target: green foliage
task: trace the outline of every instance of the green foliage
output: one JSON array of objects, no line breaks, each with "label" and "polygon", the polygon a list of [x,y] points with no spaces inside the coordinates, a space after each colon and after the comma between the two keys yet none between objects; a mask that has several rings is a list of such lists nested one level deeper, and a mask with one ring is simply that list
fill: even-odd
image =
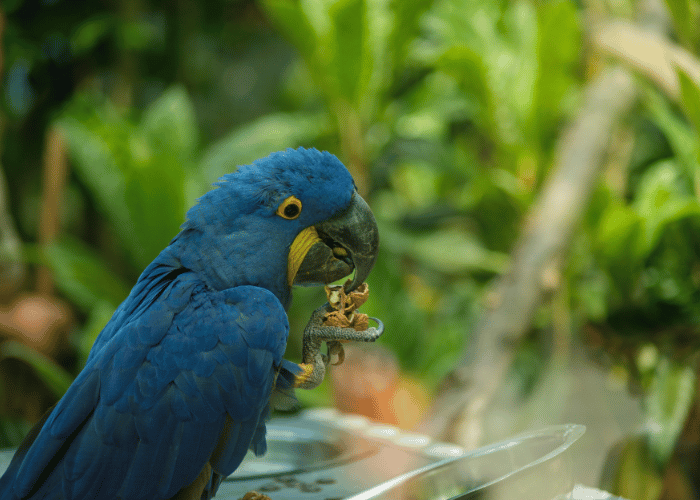
[{"label": "green foliage", "polygon": [[664,358],[658,364],[649,390],[645,397],[646,412],[649,419],[647,424],[649,428],[649,448],[658,467],[662,470],[668,462],[672,455],[675,448],[677,439],[684,425],[695,396],[696,386],[696,375],[694,370],[691,366]]},{"label": "green foliage", "polygon": [[56,124],[65,134],[78,173],[94,194],[104,215],[109,218],[135,265],[143,268],[157,255],[177,232],[185,214],[185,184],[188,175],[192,175],[192,163],[197,140],[197,129],[190,100],[181,88],[175,88],[165,93],[145,111],[140,122],[133,122],[107,101],[100,103],[79,95],[66,109]]},{"label": "green foliage", "polygon": [[677,73],[679,80],[681,91],[681,101],[686,115],[696,131],[700,131],[700,89],[697,82],[692,79],[684,70],[678,70]]},{"label": "green foliage", "polygon": [[633,498],[643,500],[655,500],[661,495],[663,488],[663,478],[649,452],[649,448],[643,438],[634,437],[625,440],[610,452],[605,468],[607,473],[613,475],[609,483],[602,486],[607,490],[613,491],[617,494],[626,496],[623,498]]},{"label": "green foliage", "polygon": [[[550,146],[563,114],[567,109],[567,99],[574,89],[575,79],[572,70],[577,62],[580,32],[576,7],[569,1],[545,2],[536,6],[526,0],[512,3],[459,1],[455,2],[439,2],[428,18],[432,36],[422,47],[420,55],[422,60],[453,77],[457,81],[464,100],[465,111],[490,139],[503,148],[505,153],[520,155],[523,161],[534,154],[534,169],[547,158],[540,156],[544,146]],[[537,170],[523,173],[537,177]],[[523,152],[512,151],[515,147]]]},{"label": "green foliage", "polygon": [[477,272],[482,272],[498,274],[505,271],[509,260],[507,255],[486,249],[475,237],[462,230],[449,228],[415,236],[397,231],[388,225],[383,225],[381,229],[383,246],[390,251],[404,254],[427,268],[449,275],[457,275]]},{"label": "green foliage", "polygon": [[171,155],[172,164],[184,169],[191,169],[193,161],[197,152],[199,131],[197,125],[194,106],[185,89],[178,85],[168,89],[144,111],[141,121],[139,133],[151,149],[159,154]]},{"label": "green foliage", "polygon": [[115,14],[102,12],[84,20],[71,35],[69,41],[71,48],[76,55],[88,54],[98,50],[101,44],[109,40],[120,50],[152,50],[157,46],[158,38],[158,28],[154,23],[144,20],[126,20]]},{"label": "green foliage", "polygon": [[[103,97],[77,93],[60,115],[56,124],[64,131],[79,178],[118,237],[133,268],[140,271],[173,236],[184,217],[184,211],[217,177],[270,152],[291,146],[338,141],[356,175],[368,170],[377,187],[369,196],[382,226],[384,254],[373,275],[374,291],[366,307],[399,330],[409,332],[402,340],[388,339],[404,366],[422,373],[431,386],[449,369],[465,340],[463,325],[478,314],[477,298],[490,278],[505,271],[520,219],[549,160],[553,139],[578,85],[573,70],[579,58],[580,29],[575,4],[566,1],[538,4],[521,1],[508,5],[497,2],[401,2],[350,0],[323,2],[263,0],[264,10],[298,50],[308,72],[289,72],[285,89],[307,74],[313,90],[324,99],[299,101],[295,109],[272,112],[243,124],[200,149],[195,102],[182,86],[170,87],[141,112],[119,108]],[[109,311],[123,287],[100,293],[88,281],[80,288],[79,280],[57,272],[59,288],[83,306]],[[72,43],[89,51],[114,30],[114,18],[95,16],[76,32]],[[82,337],[93,339],[99,314],[91,315]],[[396,158],[383,170],[371,166],[392,154]],[[102,270],[96,282],[109,279]]]},{"label": "green foliage", "polygon": [[29,423],[13,418],[4,418],[0,420],[0,447],[7,448],[16,445],[21,442],[24,437],[29,431],[31,427]]},{"label": "green foliage", "polygon": [[[700,204],[692,192],[689,179],[677,162],[667,160],[650,165],[639,179],[633,199],[629,202],[609,194],[607,204],[590,227],[597,271],[587,271],[588,275],[581,284],[580,295],[600,294],[601,290],[601,275],[606,297],[605,312],[586,310],[596,318],[607,315],[614,326],[624,332],[642,336],[655,335],[662,325],[693,325],[700,316],[695,270],[698,264],[695,233],[700,224]],[[594,305],[592,309],[600,309],[601,305]]]},{"label": "green foliage", "polygon": [[271,152],[280,150],[300,144],[314,143],[328,128],[326,116],[321,113],[306,113],[300,112],[294,114],[280,113],[270,114],[233,130],[225,137],[210,146],[204,153],[198,168],[202,178],[209,180],[216,179],[227,173],[234,171],[238,165],[248,164],[257,159],[266,156]]},{"label": "green foliage", "polygon": [[68,388],[72,381],[72,376],[52,359],[17,341],[5,341],[0,346],[0,359],[14,358],[24,362],[33,368],[37,373],[41,379],[57,398],[63,395]]},{"label": "green foliage", "polygon": [[697,48],[698,41],[700,41],[700,33],[697,29],[698,23],[700,16],[700,7],[697,0],[666,0],[665,2],[671,15],[676,31],[680,39],[688,48],[692,49],[693,47]]},{"label": "green foliage", "polygon": [[90,311],[103,301],[116,307],[128,295],[130,287],[122,278],[111,271],[100,257],[90,248],[78,240],[69,238],[64,239],[45,248],[43,252],[43,260],[50,268],[54,274],[57,284],[61,290],[72,302],[85,311]]},{"label": "green foliage", "polygon": [[[410,35],[416,33],[420,16],[430,5],[431,1],[402,2],[351,0],[342,0],[327,2],[312,2],[277,0],[263,0],[261,3],[267,13],[298,49],[306,64],[310,76],[327,103],[328,111],[336,119],[341,141],[363,141],[356,135],[365,131],[356,129],[377,121],[389,100],[388,94],[396,74],[402,67],[409,43],[413,41]],[[355,144],[346,147],[359,147]]]},{"label": "green foliage", "polygon": [[[45,249],[28,245],[30,261],[51,267],[58,290],[82,312],[74,343],[80,360],[142,269],[176,234],[188,208],[220,176],[275,150],[304,145],[333,151],[349,166],[378,218],[383,248],[370,280],[371,293],[364,311],[385,321],[388,333],[380,341],[395,352],[402,367],[433,388],[457,362],[482,311],[490,282],[507,270],[514,245],[555,158],[563,127],[578,109],[581,90],[602,63],[583,44],[585,12],[575,1],[427,0],[261,0],[256,4],[230,2],[190,3],[195,15],[184,15],[177,4],[140,3],[121,10],[102,5],[82,15],[65,8],[65,27],[20,26],[22,17],[9,21],[6,46],[7,88],[3,107],[7,125],[2,165],[34,165],[34,177],[25,182],[18,168],[7,172],[25,239],[34,240],[29,215],[39,182],[40,147],[21,147],[25,131],[58,124],[70,149],[72,191],[79,200],[65,216],[67,234]],[[612,138],[606,168],[576,235],[556,299],[540,308],[530,336],[516,357],[509,382],[523,398],[536,397],[538,383],[558,388],[541,367],[551,352],[551,335],[577,336],[584,326],[601,331],[608,357],[636,373],[651,431],[640,441],[631,441],[618,464],[622,490],[656,497],[660,487],[659,471],[668,462],[688,412],[696,374],[686,351],[696,351],[700,308],[700,89],[691,75],[678,68],[680,98],[677,103],[640,77],[641,101]],[[680,44],[697,56],[700,40],[698,0],[665,0]],[[323,295],[307,289],[297,294],[291,311],[290,359],[300,352],[296,336]],[[643,370],[631,366],[631,359],[651,346],[660,354]],[[330,403],[331,387],[303,396],[305,405]],[[573,318],[571,332],[561,332],[554,318],[557,307]],[[25,1],[3,4],[6,14],[23,10]],[[54,84],[77,78],[56,94]],[[627,2],[612,14],[632,14]],[[48,6],[37,15],[60,15]]]}]

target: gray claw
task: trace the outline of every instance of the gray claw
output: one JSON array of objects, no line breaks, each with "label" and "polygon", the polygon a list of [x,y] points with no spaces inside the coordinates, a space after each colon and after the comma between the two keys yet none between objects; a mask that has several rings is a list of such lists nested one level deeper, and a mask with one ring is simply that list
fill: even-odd
[{"label": "gray claw", "polygon": [[[339,341],[356,341],[373,342],[384,333],[384,324],[377,318],[368,318],[376,323],[378,327],[371,327],[364,331],[357,331],[352,328],[346,328],[323,325],[323,319],[326,313],[333,311],[332,307],[327,303],[314,311],[309,322],[304,330],[302,350],[303,363],[306,371],[304,377],[299,380],[298,387],[307,388],[313,388],[319,385],[323,379],[326,369],[334,354],[338,355],[338,364],[342,363],[344,356],[342,345]],[[321,354],[320,349],[323,342],[327,343],[329,350],[328,355]]]},{"label": "gray claw", "polygon": [[377,323],[377,327],[368,329],[368,331],[371,330],[375,330],[376,332],[374,338],[366,340],[369,341],[373,341],[375,340],[383,334],[384,330],[384,325],[382,321],[377,318],[371,317],[369,317],[369,319],[375,321],[373,322]]}]

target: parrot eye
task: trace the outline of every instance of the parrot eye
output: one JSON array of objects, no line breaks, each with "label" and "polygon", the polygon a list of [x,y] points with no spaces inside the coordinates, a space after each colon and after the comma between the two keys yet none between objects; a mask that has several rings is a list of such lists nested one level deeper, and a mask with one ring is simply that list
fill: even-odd
[{"label": "parrot eye", "polygon": [[290,196],[284,200],[277,209],[276,214],[286,219],[296,219],[300,215],[302,204],[300,200],[294,196]]}]

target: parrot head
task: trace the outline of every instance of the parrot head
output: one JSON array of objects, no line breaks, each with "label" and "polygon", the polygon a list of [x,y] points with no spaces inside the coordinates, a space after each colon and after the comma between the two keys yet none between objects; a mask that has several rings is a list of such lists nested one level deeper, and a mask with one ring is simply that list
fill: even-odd
[{"label": "parrot head", "polygon": [[210,287],[218,290],[241,285],[261,286],[275,293],[286,308],[291,298],[291,287],[327,284],[354,273],[354,277],[347,287],[350,292],[366,279],[375,261],[378,250],[378,230],[372,212],[356,190],[351,174],[334,155],[314,149],[298,148],[274,153],[223,177],[215,184],[216,188],[198,199],[197,204],[189,210],[181,232],[172,243],[183,266],[198,273]]}]

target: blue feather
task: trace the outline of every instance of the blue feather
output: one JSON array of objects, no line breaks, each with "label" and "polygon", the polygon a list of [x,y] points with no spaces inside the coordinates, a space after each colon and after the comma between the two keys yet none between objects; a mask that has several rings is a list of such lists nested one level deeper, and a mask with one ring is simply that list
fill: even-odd
[{"label": "blue feather", "polygon": [[[72,500],[93,499],[166,500],[194,481],[208,462],[214,468],[202,498],[213,497],[222,479],[238,467],[249,448],[258,455],[266,451],[265,423],[273,390],[293,400],[293,381],[299,367],[283,359],[289,329],[286,312],[292,296],[287,279],[287,256],[292,240],[303,229],[332,217],[348,206],[355,186],[345,167],[330,153],[301,149],[278,152],[223,177],[188,212],[181,231],[140,276],[129,296],[119,307],[95,341],[85,367],[63,397],[23,443],[0,481],[1,500]],[[274,214],[280,202],[293,194],[304,203],[300,217],[288,221]]]}]

